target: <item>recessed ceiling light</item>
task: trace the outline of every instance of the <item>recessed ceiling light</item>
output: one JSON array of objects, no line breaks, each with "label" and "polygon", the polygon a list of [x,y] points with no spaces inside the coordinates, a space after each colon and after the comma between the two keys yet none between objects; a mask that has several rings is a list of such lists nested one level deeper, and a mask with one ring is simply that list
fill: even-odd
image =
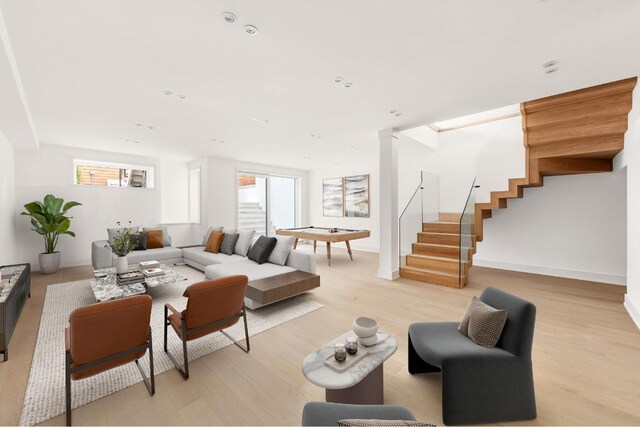
[{"label": "recessed ceiling light", "polygon": [[344,82],[344,87],[347,88],[348,88],[352,87],[352,83],[348,82],[346,82],[345,84]]},{"label": "recessed ceiling light", "polygon": [[390,114],[394,114],[398,111],[394,109],[393,109],[389,111]]},{"label": "recessed ceiling light", "polygon": [[341,77],[335,77],[334,80],[335,83],[341,83],[343,82],[343,78]]},{"label": "recessed ceiling light", "polygon": [[303,159],[308,160],[310,160],[312,158],[308,156],[304,156]]},{"label": "recessed ceiling light", "polygon": [[394,115],[398,117],[402,115],[402,113],[400,112],[398,112]]},{"label": "recessed ceiling light", "polygon": [[135,140],[133,142],[137,144],[139,144],[139,141]]},{"label": "recessed ceiling light", "polygon": [[178,95],[178,98],[181,100],[187,100],[188,98],[187,96],[183,95]]},{"label": "recessed ceiling light", "polygon": [[236,18],[235,14],[234,14],[230,12],[225,12],[224,11],[223,16],[226,22],[230,23],[234,23],[235,22],[237,18]]},{"label": "recessed ceiling light", "polygon": [[268,124],[270,120],[262,118],[258,117],[257,117],[252,120],[259,122],[263,124]]},{"label": "recessed ceiling light", "polygon": [[162,92],[164,93],[164,94],[168,96],[170,96],[174,94],[170,91],[168,90],[166,90]]},{"label": "recessed ceiling light", "polygon": [[357,146],[351,146],[350,148],[353,150],[359,150],[359,147]]},{"label": "recessed ceiling light", "polygon": [[251,35],[255,35],[258,33],[258,29],[255,26],[251,25],[247,25],[244,27],[244,31],[248,34]]},{"label": "recessed ceiling light", "polygon": [[310,138],[315,139],[319,139],[322,137],[319,135],[312,134],[311,133]]}]

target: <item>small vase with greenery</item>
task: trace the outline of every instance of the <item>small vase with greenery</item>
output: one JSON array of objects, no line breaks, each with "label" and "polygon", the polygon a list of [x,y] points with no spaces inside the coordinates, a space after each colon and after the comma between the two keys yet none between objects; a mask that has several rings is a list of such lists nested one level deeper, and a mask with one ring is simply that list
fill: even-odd
[{"label": "small vase with greenery", "polygon": [[54,273],[59,269],[60,261],[60,252],[56,252],[59,236],[63,234],[69,235],[75,238],[75,233],[69,230],[72,217],[66,215],[67,211],[72,208],[82,204],[74,201],[64,203],[64,199],[49,194],[44,197],[42,202],[38,201],[34,201],[23,206],[27,211],[20,214],[31,217],[31,224],[35,232],[43,236],[45,241],[45,251],[39,255],[39,260],[41,272],[45,274]]},{"label": "small vase with greenery", "polygon": [[116,271],[118,275],[128,271],[128,264],[127,255],[137,247],[137,243],[132,238],[136,233],[131,233],[131,221],[128,222],[129,226],[124,228],[118,220],[117,225],[122,228],[114,235],[112,243],[108,243],[105,247],[107,247],[118,257],[116,263]]}]

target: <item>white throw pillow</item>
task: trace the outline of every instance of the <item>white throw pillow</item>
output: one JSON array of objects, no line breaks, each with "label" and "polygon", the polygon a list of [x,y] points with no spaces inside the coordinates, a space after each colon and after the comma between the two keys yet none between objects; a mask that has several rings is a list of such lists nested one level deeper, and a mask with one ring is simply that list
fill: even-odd
[{"label": "white throw pillow", "polygon": [[252,244],[255,234],[255,230],[238,230],[239,238],[236,244],[235,248],[234,253],[242,256],[246,256]]},{"label": "white throw pillow", "polygon": [[284,266],[290,253],[292,250],[295,238],[296,237],[290,236],[275,236],[277,242],[275,247],[269,257],[267,261],[270,263],[279,265]]},{"label": "white throw pillow", "polygon": [[222,231],[223,227],[221,226],[217,227],[209,227],[207,231],[204,236],[202,243],[202,246],[206,246],[210,236],[213,231]]}]

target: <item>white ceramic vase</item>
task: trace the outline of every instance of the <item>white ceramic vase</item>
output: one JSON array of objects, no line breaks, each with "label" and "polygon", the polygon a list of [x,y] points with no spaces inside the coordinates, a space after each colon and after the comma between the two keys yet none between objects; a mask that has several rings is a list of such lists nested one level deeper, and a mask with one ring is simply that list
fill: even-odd
[{"label": "white ceramic vase", "polygon": [[120,256],[122,257],[117,257],[116,264],[116,273],[118,274],[122,274],[127,272],[129,267],[128,262],[127,256]]},{"label": "white ceramic vase", "polygon": [[39,261],[40,269],[43,274],[49,274],[57,272],[59,270],[61,258],[61,252],[55,252],[50,254],[44,253],[39,253]]}]

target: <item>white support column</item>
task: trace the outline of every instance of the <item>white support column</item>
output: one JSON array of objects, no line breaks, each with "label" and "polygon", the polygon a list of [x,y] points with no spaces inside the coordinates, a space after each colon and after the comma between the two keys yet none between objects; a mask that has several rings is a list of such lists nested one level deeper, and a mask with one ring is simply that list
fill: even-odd
[{"label": "white support column", "polygon": [[380,217],[379,231],[380,239],[379,266],[378,276],[385,279],[393,280],[399,277],[399,252],[398,229],[398,140],[393,136],[394,130],[388,129],[379,132],[379,150],[380,172],[379,195]]}]

